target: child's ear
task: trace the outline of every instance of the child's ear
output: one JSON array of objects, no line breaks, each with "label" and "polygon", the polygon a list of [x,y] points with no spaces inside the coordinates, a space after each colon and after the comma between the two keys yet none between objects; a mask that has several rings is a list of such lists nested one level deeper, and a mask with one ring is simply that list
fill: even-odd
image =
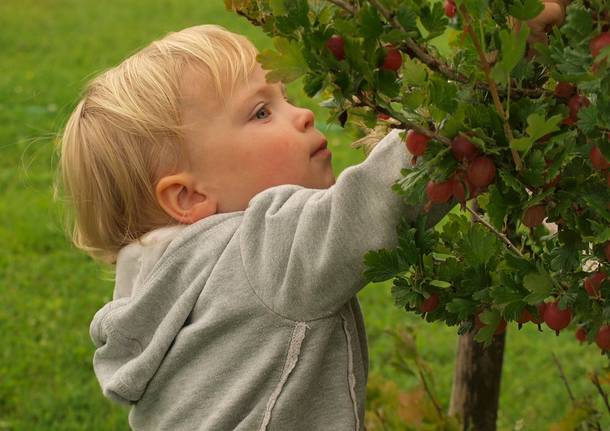
[{"label": "child's ear", "polygon": [[187,173],[181,173],[161,178],[157,184],[155,190],[157,200],[160,205],[167,214],[178,222],[186,224],[191,224],[197,221],[214,214],[217,212],[217,203],[215,199],[203,191],[197,184],[193,176]]}]

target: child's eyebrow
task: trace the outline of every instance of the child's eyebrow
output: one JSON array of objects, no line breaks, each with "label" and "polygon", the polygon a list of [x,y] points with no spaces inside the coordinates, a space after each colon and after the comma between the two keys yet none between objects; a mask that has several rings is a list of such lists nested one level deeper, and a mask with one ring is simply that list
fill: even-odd
[{"label": "child's eyebrow", "polygon": [[[271,96],[274,91],[273,86],[274,88],[275,83],[266,83],[260,87],[255,91],[248,96],[241,105],[245,108],[242,109],[251,109],[250,103],[258,97],[263,96]],[[284,83],[280,81],[280,90],[283,97],[287,95],[286,91],[286,87]]]}]

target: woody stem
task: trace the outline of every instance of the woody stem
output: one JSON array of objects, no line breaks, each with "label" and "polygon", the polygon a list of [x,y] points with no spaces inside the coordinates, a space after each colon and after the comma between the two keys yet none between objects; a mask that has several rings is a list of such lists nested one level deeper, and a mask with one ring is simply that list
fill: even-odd
[{"label": "woody stem", "polygon": [[[496,84],[491,75],[491,68],[479,39],[473,28],[473,20],[464,5],[458,9],[466,24],[465,28],[473,42],[477,51],[485,76],[495,107],[503,122],[504,130],[507,139],[510,144],[514,138],[509,122],[507,114],[504,109],[501,102]],[[511,150],[512,155],[517,171],[521,171],[523,169],[523,165],[519,155],[516,150],[512,149]]]}]

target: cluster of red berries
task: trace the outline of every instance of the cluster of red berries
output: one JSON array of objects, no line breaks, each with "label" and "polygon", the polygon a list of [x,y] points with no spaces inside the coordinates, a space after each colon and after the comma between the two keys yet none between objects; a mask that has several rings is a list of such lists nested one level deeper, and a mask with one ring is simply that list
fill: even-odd
[{"label": "cluster of red berries", "polygon": [[[380,66],[382,69],[395,72],[399,70],[402,64],[402,57],[400,51],[392,45],[385,45],[385,53],[384,60]],[[345,57],[345,39],[340,35],[333,35],[324,43],[337,60],[342,61]]]},{"label": "cluster of red berries", "polygon": [[[474,197],[483,191],[494,181],[496,174],[496,168],[492,159],[480,153],[479,149],[464,134],[460,134],[451,141],[451,151],[456,160],[461,163],[461,167],[452,176],[449,180],[438,182],[431,181],[427,184],[426,191],[429,202],[434,204],[446,202],[454,196],[459,202],[463,202]],[[426,152],[430,138],[413,130],[408,130],[406,137],[406,146],[410,153],[414,156],[414,160]]]},{"label": "cluster of red berries", "polygon": [[[557,335],[570,324],[572,317],[572,312],[569,308],[561,309],[557,300],[553,302],[541,303],[536,306],[536,314],[525,308],[524,308],[516,321],[519,329],[528,322],[536,323],[540,329],[540,324],[544,322],[549,328],[555,331]],[[602,325],[598,330],[595,340],[598,347],[604,351],[610,350],[610,325]],[[439,296],[435,291],[429,294],[428,298],[424,299],[418,308],[420,312],[425,313],[432,312],[437,309],[440,303]],[[606,279],[606,274],[597,273],[585,279],[585,289],[597,289],[597,292],[602,281]],[[576,337],[581,343],[585,341],[587,336],[587,331],[585,326],[579,326],[576,332]],[[493,335],[501,334],[506,331],[507,324],[506,320],[501,318]],[[476,329],[484,328],[487,325],[481,321],[480,316],[483,311],[482,309],[475,316],[474,324]]]}]

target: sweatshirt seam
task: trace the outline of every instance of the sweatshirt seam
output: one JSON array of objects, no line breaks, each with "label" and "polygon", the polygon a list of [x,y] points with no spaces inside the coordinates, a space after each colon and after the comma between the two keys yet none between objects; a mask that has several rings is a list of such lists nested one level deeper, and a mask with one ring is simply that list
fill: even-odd
[{"label": "sweatshirt seam", "polygon": [[290,375],[296,366],[301,352],[302,343],[305,337],[306,329],[312,329],[304,322],[296,322],[291,335],[288,350],[285,357],[280,379],[270,396],[267,402],[262,422],[259,428],[259,431],[266,431],[271,419],[271,414],[279,398]]},{"label": "sweatshirt seam", "polygon": [[292,323],[297,323],[310,321],[312,320],[304,320],[300,321],[298,320],[292,319],[277,312],[270,306],[261,298],[256,290],[253,285],[248,274],[244,260],[244,256],[241,250],[241,232],[238,228],[239,234],[240,252],[239,254],[243,272],[248,286],[254,295],[262,305],[266,309],[273,314],[279,317]]},{"label": "sweatshirt seam", "polygon": [[355,430],[358,431],[360,428],[360,420],[359,416],[358,411],[357,399],[355,391],[356,381],[354,371],[354,364],[352,348],[351,338],[346,318],[343,313],[339,313],[343,321],[343,327],[346,338],[347,343],[348,357],[348,379],[349,391],[354,411],[355,426]]},{"label": "sweatshirt seam", "polygon": [[292,323],[309,322],[314,322],[320,320],[330,319],[339,314],[340,314],[340,308],[329,315],[317,317],[309,319],[293,319],[280,313],[275,310],[263,300],[254,287],[254,286],[250,279],[244,260],[244,255],[241,250],[241,232],[238,228],[239,233],[240,251],[240,260],[242,265],[242,269],[248,286],[254,295],[262,305],[266,309],[273,314],[279,317]]}]

